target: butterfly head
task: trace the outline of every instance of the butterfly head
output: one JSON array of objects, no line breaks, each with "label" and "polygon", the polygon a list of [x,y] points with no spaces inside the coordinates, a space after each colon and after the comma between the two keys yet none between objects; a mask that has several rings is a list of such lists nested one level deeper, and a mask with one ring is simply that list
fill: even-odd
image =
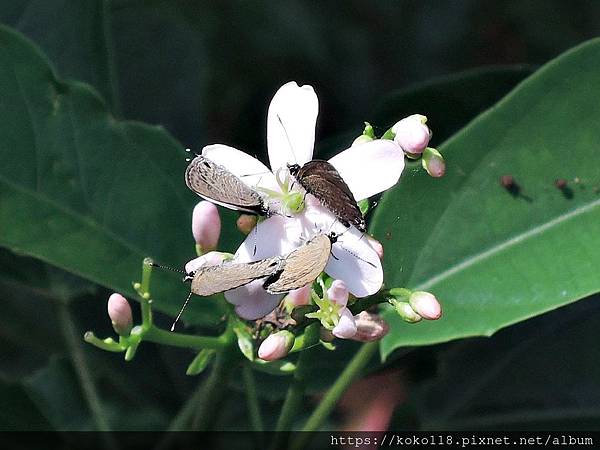
[{"label": "butterfly head", "polygon": [[300,165],[298,164],[287,164],[288,170],[290,174],[290,175],[295,176],[297,175],[300,169]]}]

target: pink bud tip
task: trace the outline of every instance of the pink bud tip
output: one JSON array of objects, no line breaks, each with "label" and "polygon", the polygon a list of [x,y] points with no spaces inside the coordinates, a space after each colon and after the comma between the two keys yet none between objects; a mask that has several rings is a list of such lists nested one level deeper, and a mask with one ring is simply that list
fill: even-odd
[{"label": "pink bud tip", "polygon": [[221,221],[217,207],[213,204],[207,201],[200,201],[194,208],[192,218],[192,232],[197,245],[203,254],[216,249],[217,247],[221,230]]},{"label": "pink bud tip", "polygon": [[310,284],[303,287],[289,292],[287,298],[288,302],[295,307],[296,306],[308,305],[310,302],[311,290],[311,286]]},{"label": "pink bud tip", "polygon": [[347,308],[343,308],[340,312],[340,318],[338,324],[333,328],[332,333],[335,336],[341,339],[348,339],[352,338],[356,335],[357,331],[357,327],[354,316],[352,314]]},{"label": "pink bud tip", "polygon": [[257,223],[257,217],[253,215],[245,214],[241,214],[237,220],[236,224],[239,231],[246,235],[247,235],[253,230]]},{"label": "pink bud tip", "polygon": [[429,162],[427,169],[430,176],[435,177],[442,177],[445,173],[446,167],[444,159],[432,158]]},{"label": "pink bud tip", "polygon": [[434,295],[430,293],[422,291],[414,291],[409,300],[410,305],[416,313],[425,319],[430,320],[438,320],[442,315],[442,309],[440,303]]},{"label": "pink bud tip", "polygon": [[336,279],[332,283],[331,287],[327,291],[327,295],[330,301],[344,307],[346,306],[348,300],[349,294],[348,290],[344,282]]},{"label": "pink bud tip", "polygon": [[394,140],[402,149],[402,150],[411,154],[418,154],[423,152],[427,146],[431,138],[431,132],[425,123],[427,117],[417,114],[405,118],[396,123],[392,128],[392,130],[395,134]]},{"label": "pink bud tip", "polygon": [[370,245],[375,251],[380,259],[381,260],[383,259],[384,251],[383,245],[377,240],[369,236],[367,238]]},{"label": "pink bud tip", "polygon": [[107,306],[108,314],[114,329],[117,334],[125,336],[129,335],[132,327],[132,311],[128,301],[120,294],[114,293],[109,296]]},{"label": "pink bud tip", "polygon": [[258,350],[258,355],[260,359],[267,361],[271,361],[283,358],[288,355],[289,352],[293,345],[295,338],[293,334],[287,331],[281,331],[270,335],[262,342]]},{"label": "pink bud tip", "polygon": [[366,311],[361,311],[355,318],[357,330],[356,334],[351,339],[362,342],[370,342],[378,340],[384,337],[389,332],[389,325],[379,315],[370,313]]}]

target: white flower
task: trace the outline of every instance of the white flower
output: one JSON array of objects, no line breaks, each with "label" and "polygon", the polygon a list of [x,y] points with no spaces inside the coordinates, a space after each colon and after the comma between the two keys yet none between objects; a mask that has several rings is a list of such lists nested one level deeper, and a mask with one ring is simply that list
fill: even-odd
[{"label": "white flower", "polygon": [[[259,223],[236,252],[235,262],[248,262],[279,255],[286,255],[316,234],[334,232],[340,236],[332,248],[332,255],[324,271],[334,278],[343,280],[352,294],[357,297],[364,297],[375,293],[381,288],[383,273],[379,258],[363,234],[353,227],[347,229],[315,199],[307,195],[304,209],[294,214],[274,215]],[[222,144],[209,145],[203,149],[202,154],[239,177],[250,186],[267,193],[273,197],[291,187],[289,180],[282,180],[281,176],[287,177],[287,164],[304,164],[312,159],[313,154],[316,120],[318,112],[318,99],[312,87],[307,85],[300,87],[294,82],[289,82],[279,89],[272,100],[268,111],[267,128],[268,153],[272,171],[268,169],[263,163],[244,152]],[[373,196],[396,184],[404,167],[404,155],[397,144],[389,140],[374,140],[347,149],[329,160],[348,185],[357,201]],[[226,299],[236,306],[236,311],[241,317],[253,320],[264,316],[274,309],[280,301],[283,295],[269,295],[262,287],[262,281],[258,280],[245,286],[225,293]]]}]

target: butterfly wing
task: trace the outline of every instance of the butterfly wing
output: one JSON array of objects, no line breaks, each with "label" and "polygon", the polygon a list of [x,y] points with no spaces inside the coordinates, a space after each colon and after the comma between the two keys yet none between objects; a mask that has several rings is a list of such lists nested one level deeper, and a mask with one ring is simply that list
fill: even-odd
[{"label": "butterfly wing", "polygon": [[209,296],[213,294],[230,290],[247,284],[257,279],[268,277],[280,272],[284,261],[280,257],[275,257],[248,263],[225,263],[218,265],[205,267],[201,267],[193,276],[191,287],[191,291],[195,294],[201,296]]},{"label": "butterfly wing", "polygon": [[231,209],[238,210],[254,214],[263,215],[267,214],[263,199],[259,193],[251,188],[222,166],[215,163],[206,157],[199,155],[191,161],[186,170],[185,175],[186,184],[191,190],[200,196],[212,202]]},{"label": "butterfly wing", "polygon": [[314,237],[305,244],[293,251],[285,257],[285,264],[281,271],[268,278],[265,282],[264,286],[267,291],[272,294],[279,294],[288,292],[302,287],[313,282],[324,269],[329,259],[331,251],[331,242],[328,236],[322,234]]},{"label": "butterfly wing", "polygon": [[348,226],[353,225],[363,233],[366,229],[365,221],[354,197],[349,187],[334,167],[329,162],[320,160],[312,160],[307,163],[298,170],[296,178],[306,191],[314,196],[328,209],[338,218],[343,225]]}]

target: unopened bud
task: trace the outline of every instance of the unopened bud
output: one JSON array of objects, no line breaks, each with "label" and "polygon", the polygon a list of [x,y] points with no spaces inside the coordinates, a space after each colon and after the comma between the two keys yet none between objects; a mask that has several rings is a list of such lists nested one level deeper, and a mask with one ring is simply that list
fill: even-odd
[{"label": "unopened bud", "polygon": [[401,147],[403,151],[412,154],[419,154],[423,152],[427,146],[431,138],[431,131],[426,124],[427,119],[426,116],[416,114],[405,118],[396,123],[392,128],[392,130],[395,134],[394,141]]},{"label": "unopened bud", "polygon": [[333,328],[332,333],[335,336],[342,339],[349,339],[354,337],[357,332],[357,326],[354,317],[348,308],[343,308],[340,312],[340,316],[338,324]]},{"label": "unopened bud", "polygon": [[294,307],[299,306],[306,305],[310,304],[311,288],[310,284],[301,288],[290,291],[287,296],[286,301]]},{"label": "unopened bud", "polygon": [[384,337],[389,332],[389,325],[379,315],[367,312],[368,311],[363,311],[356,316],[355,317],[355,321],[357,330],[355,335],[351,339],[362,342],[370,342],[378,340]]},{"label": "unopened bud", "polygon": [[236,224],[239,231],[246,235],[247,235],[253,230],[257,223],[257,216],[253,215],[245,214],[241,214],[237,220]]},{"label": "unopened bud", "polygon": [[267,361],[271,361],[283,358],[287,356],[295,341],[295,337],[290,331],[279,331],[279,332],[269,335],[261,344],[258,350],[258,355],[260,359]]},{"label": "unopened bud", "polygon": [[421,321],[422,317],[414,311],[408,302],[397,301],[393,301],[392,303],[396,311],[403,320],[410,323],[415,323]]},{"label": "unopened bud", "polygon": [[433,148],[427,147],[423,153],[422,164],[423,168],[427,171],[430,176],[435,177],[442,177],[445,173],[446,167],[445,162],[443,156],[439,152],[439,151]]},{"label": "unopened bud", "polygon": [[377,254],[380,259],[382,260],[383,259],[384,251],[383,245],[377,240],[369,236],[367,236],[367,241]]},{"label": "unopened bud", "polygon": [[115,332],[121,336],[129,336],[132,328],[132,311],[128,301],[120,294],[114,293],[109,297],[107,305],[108,314]]},{"label": "unopened bud", "polygon": [[423,318],[429,320],[436,320],[440,318],[442,314],[442,309],[440,303],[434,295],[428,292],[420,291],[414,291],[410,297],[409,302],[412,309]]},{"label": "unopened bud", "polygon": [[338,305],[345,307],[348,301],[349,293],[345,283],[341,280],[336,279],[332,282],[331,286],[327,291],[327,295],[329,300]]},{"label": "unopened bud", "polygon": [[228,256],[228,254],[223,252],[211,251],[199,257],[193,259],[186,263],[185,268],[185,273],[190,274],[195,273],[200,267],[205,266],[213,266],[221,264]]},{"label": "unopened bud", "polygon": [[217,207],[213,203],[206,201],[200,201],[194,208],[192,218],[192,232],[196,243],[197,253],[201,255],[214,250],[217,248],[221,230],[221,221]]}]

